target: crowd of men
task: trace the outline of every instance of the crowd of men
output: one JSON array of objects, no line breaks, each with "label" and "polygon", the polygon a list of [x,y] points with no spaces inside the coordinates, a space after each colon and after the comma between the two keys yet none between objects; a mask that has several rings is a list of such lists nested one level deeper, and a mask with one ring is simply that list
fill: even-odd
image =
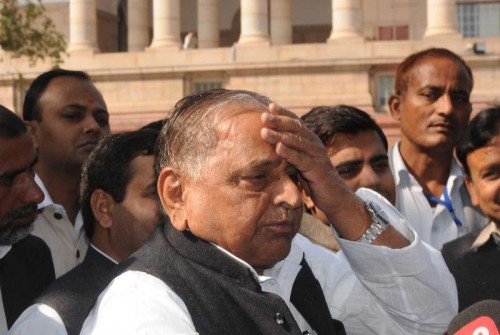
[{"label": "crowd of men", "polygon": [[6,108],[0,107],[0,334],[403,334],[444,334],[456,313],[486,298],[500,300],[500,278],[497,270],[500,250],[500,107],[492,107],[478,113],[471,122],[473,74],[461,57],[446,49],[432,48],[408,56],[397,68],[394,93],[389,100],[390,113],[401,125],[401,139],[391,149],[382,129],[366,112],[346,105],[316,107],[300,118],[261,94],[249,91],[218,89],[195,93],[180,100],[162,120],[133,131],[110,135],[109,116],[104,99],[85,72],[57,69],[43,73],[32,82],[24,101],[22,120]]}]

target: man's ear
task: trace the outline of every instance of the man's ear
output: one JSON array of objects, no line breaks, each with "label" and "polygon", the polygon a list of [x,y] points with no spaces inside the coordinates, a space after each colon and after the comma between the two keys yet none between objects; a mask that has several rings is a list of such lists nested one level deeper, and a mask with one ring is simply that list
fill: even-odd
[{"label": "man's ear", "polygon": [[397,95],[391,95],[389,98],[388,103],[390,112],[392,116],[395,120],[400,121],[400,108],[401,98]]},{"label": "man's ear", "polygon": [[168,215],[172,224],[177,230],[182,231],[186,230],[187,228],[186,210],[184,200],[184,188],[183,181],[180,174],[174,169],[167,167],[162,170],[159,175],[157,187],[158,189],[158,193],[162,207]]},{"label": "man's ear", "polygon": [[478,197],[474,183],[471,178],[467,175],[466,174],[464,179],[466,184],[466,186],[468,191],[470,195],[471,201],[474,206],[479,206],[479,201]]},{"label": "man's ear", "polygon": [[115,202],[111,195],[100,189],[97,189],[92,193],[90,201],[92,211],[98,225],[105,229],[111,229],[113,222],[113,209]]},{"label": "man's ear", "polygon": [[24,121],[29,133],[31,136],[36,149],[38,146],[39,136],[38,131],[39,133],[38,125],[39,127],[39,122],[34,120],[32,121]]}]

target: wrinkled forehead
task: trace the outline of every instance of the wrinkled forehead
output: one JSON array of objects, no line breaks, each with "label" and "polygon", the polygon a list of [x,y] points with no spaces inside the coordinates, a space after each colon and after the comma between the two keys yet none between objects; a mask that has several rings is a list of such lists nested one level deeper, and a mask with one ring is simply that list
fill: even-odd
[{"label": "wrinkled forehead", "polygon": [[244,93],[240,93],[218,102],[212,105],[210,108],[212,111],[213,116],[214,124],[217,125],[229,119],[244,113],[257,112],[261,113],[267,109],[267,102],[258,100],[254,97]]}]

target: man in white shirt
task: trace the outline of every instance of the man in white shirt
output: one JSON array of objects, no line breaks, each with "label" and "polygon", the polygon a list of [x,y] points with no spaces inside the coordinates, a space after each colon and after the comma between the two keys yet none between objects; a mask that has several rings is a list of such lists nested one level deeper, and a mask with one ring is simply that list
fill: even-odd
[{"label": "man in white shirt", "polygon": [[[319,137],[326,148],[331,162],[339,175],[354,192],[362,187],[372,189],[386,198],[394,206],[396,194],[394,181],[388,160],[388,140],[379,125],[365,112],[352,106],[342,105],[336,106],[321,106],[315,107],[301,117],[307,127]],[[309,216],[304,212],[299,232],[307,237],[312,241],[335,251],[338,250],[338,245],[330,229],[330,224],[322,211],[317,208],[309,196],[303,190],[302,197],[308,213],[319,220],[306,220]],[[336,249],[331,248],[330,245],[337,245]],[[324,241],[333,241],[328,244]]]},{"label": "man in white shirt", "polygon": [[37,153],[26,127],[22,120],[9,110],[0,105],[0,334],[5,334],[7,330],[21,313],[54,279],[54,271],[50,251],[46,244],[37,237],[29,235],[33,228],[32,224],[37,214],[37,204],[43,200],[43,193],[34,181],[33,174],[33,167],[37,160]]},{"label": "man in white shirt", "polygon": [[82,212],[85,224],[86,233],[91,241],[90,247],[83,263],[55,281],[31,307],[24,312],[11,329],[11,334],[78,334],[85,319],[92,308],[99,294],[107,285],[113,277],[109,273],[115,264],[123,261],[139,248],[149,237],[162,218],[157,199],[156,184],[153,168],[153,159],[154,145],[159,132],[152,130],[137,131],[112,135],[103,139],[89,157],[83,167],[81,191]]},{"label": "man in white shirt", "polygon": [[443,244],[485,225],[488,221],[478,208],[472,205],[464,182],[462,170],[454,158],[453,151],[469,120],[472,108],[470,98],[473,85],[473,76],[469,67],[459,56],[448,50],[439,48],[433,48],[418,52],[407,57],[396,69],[395,92],[389,99],[390,110],[393,118],[400,122],[401,140],[390,150],[389,157],[396,183],[396,206],[414,227],[423,240],[440,250]]},{"label": "man in white shirt", "polygon": [[[123,265],[125,271],[113,281],[101,295],[83,327],[81,334],[205,334],[209,333],[236,334],[344,334],[343,322],[349,334],[443,333],[457,309],[455,284],[439,253],[424,245],[389,203],[375,193],[367,190],[358,191],[366,202],[355,196],[336,173],[320,140],[293,114],[272,103],[268,98],[246,91],[212,90],[191,95],[178,102],[165,122],[157,144],[155,163],[160,201],[171,221]],[[297,182],[307,188],[314,202],[325,214],[341,238],[342,251],[337,255],[296,236],[302,212],[302,202]]]},{"label": "man in white shirt", "polygon": [[103,136],[110,133],[108,112],[104,99],[85,72],[56,69],[41,74],[33,81],[26,94],[23,107],[23,117],[31,132],[39,153],[39,159],[35,167],[37,182],[45,195],[45,201],[39,205],[39,209],[43,209],[35,221],[34,235],[38,236],[46,242],[51,250],[57,278],[71,269],[84,259],[88,245],[88,241],[84,233],[78,198],[82,164]]}]

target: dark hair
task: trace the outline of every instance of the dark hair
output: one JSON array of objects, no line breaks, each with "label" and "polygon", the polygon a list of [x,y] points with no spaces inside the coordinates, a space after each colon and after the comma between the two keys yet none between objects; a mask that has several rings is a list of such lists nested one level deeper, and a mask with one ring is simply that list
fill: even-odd
[{"label": "dark hair", "polygon": [[23,119],[27,121],[33,121],[31,120],[41,121],[42,117],[40,107],[38,102],[41,96],[52,79],[59,77],[73,77],[88,81],[92,81],[86,72],[69,70],[57,68],[43,73],[36,78],[34,80],[29,87],[24,99],[23,108]]},{"label": "dark hair", "polygon": [[0,138],[8,139],[15,138],[19,137],[27,133],[27,128],[23,121],[13,112],[8,109],[2,105],[0,105]]},{"label": "dark hair", "polygon": [[418,64],[427,59],[436,58],[447,58],[463,66],[470,78],[471,90],[473,86],[473,75],[470,68],[462,58],[448,49],[440,48],[429,48],[410,55],[401,62],[396,69],[395,82],[395,95],[404,95],[408,87],[411,78],[409,74],[412,69]]},{"label": "dark hair", "polygon": [[80,189],[80,201],[85,231],[90,240],[93,236],[96,222],[91,207],[91,196],[95,190],[100,189],[111,195],[117,203],[122,202],[125,197],[125,192],[131,177],[129,168],[132,160],[141,155],[153,155],[154,151],[154,146],[159,133],[153,130],[137,130],[137,131],[121,133],[108,136],[102,139],[83,165]]},{"label": "dark hair", "polygon": [[141,129],[139,130],[148,129],[155,130],[159,132],[161,131],[164,122],[164,118],[160,120],[154,121],[147,124],[138,129]]},{"label": "dark hair", "polygon": [[250,91],[238,90],[215,89],[195,93],[184,98],[177,102],[165,121],[158,139],[155,155],[155,173],[157,177],[164,167],[170,166],[183,172],[192,178],[197,178],[201,172],[205,161],[218,142],[218,138],[215,129],[218,118],[226,109],[234,113],[234,110],[226,107],[236,104],[240,104],[253,108],[261,108],[266,109],[271,101],[269,98]]},{"label": "dark hair", "polygon": [[326,147],[330,146],[336,135],[341,134],[347,134],[354,135],[360,132],[370,130],[375,131],[379,136],[386,150],[388,149],[388,141],[383,131],[377,123],[365,112],[355,107],[344,105],[338,105],[336,106],[321,106],[313,108],[306,114],[301,117],[308,128],[318,136]]},{"label": "dark hair", "polygon": [[463,166],[466,174],[470,177],[470,170],[467,163],[467,156],[474,151],[489,144],[494,137],[500,135],[500,106],[487,108],[476,115],[470,122],[456,148],[456,154],[458,159]]}]

